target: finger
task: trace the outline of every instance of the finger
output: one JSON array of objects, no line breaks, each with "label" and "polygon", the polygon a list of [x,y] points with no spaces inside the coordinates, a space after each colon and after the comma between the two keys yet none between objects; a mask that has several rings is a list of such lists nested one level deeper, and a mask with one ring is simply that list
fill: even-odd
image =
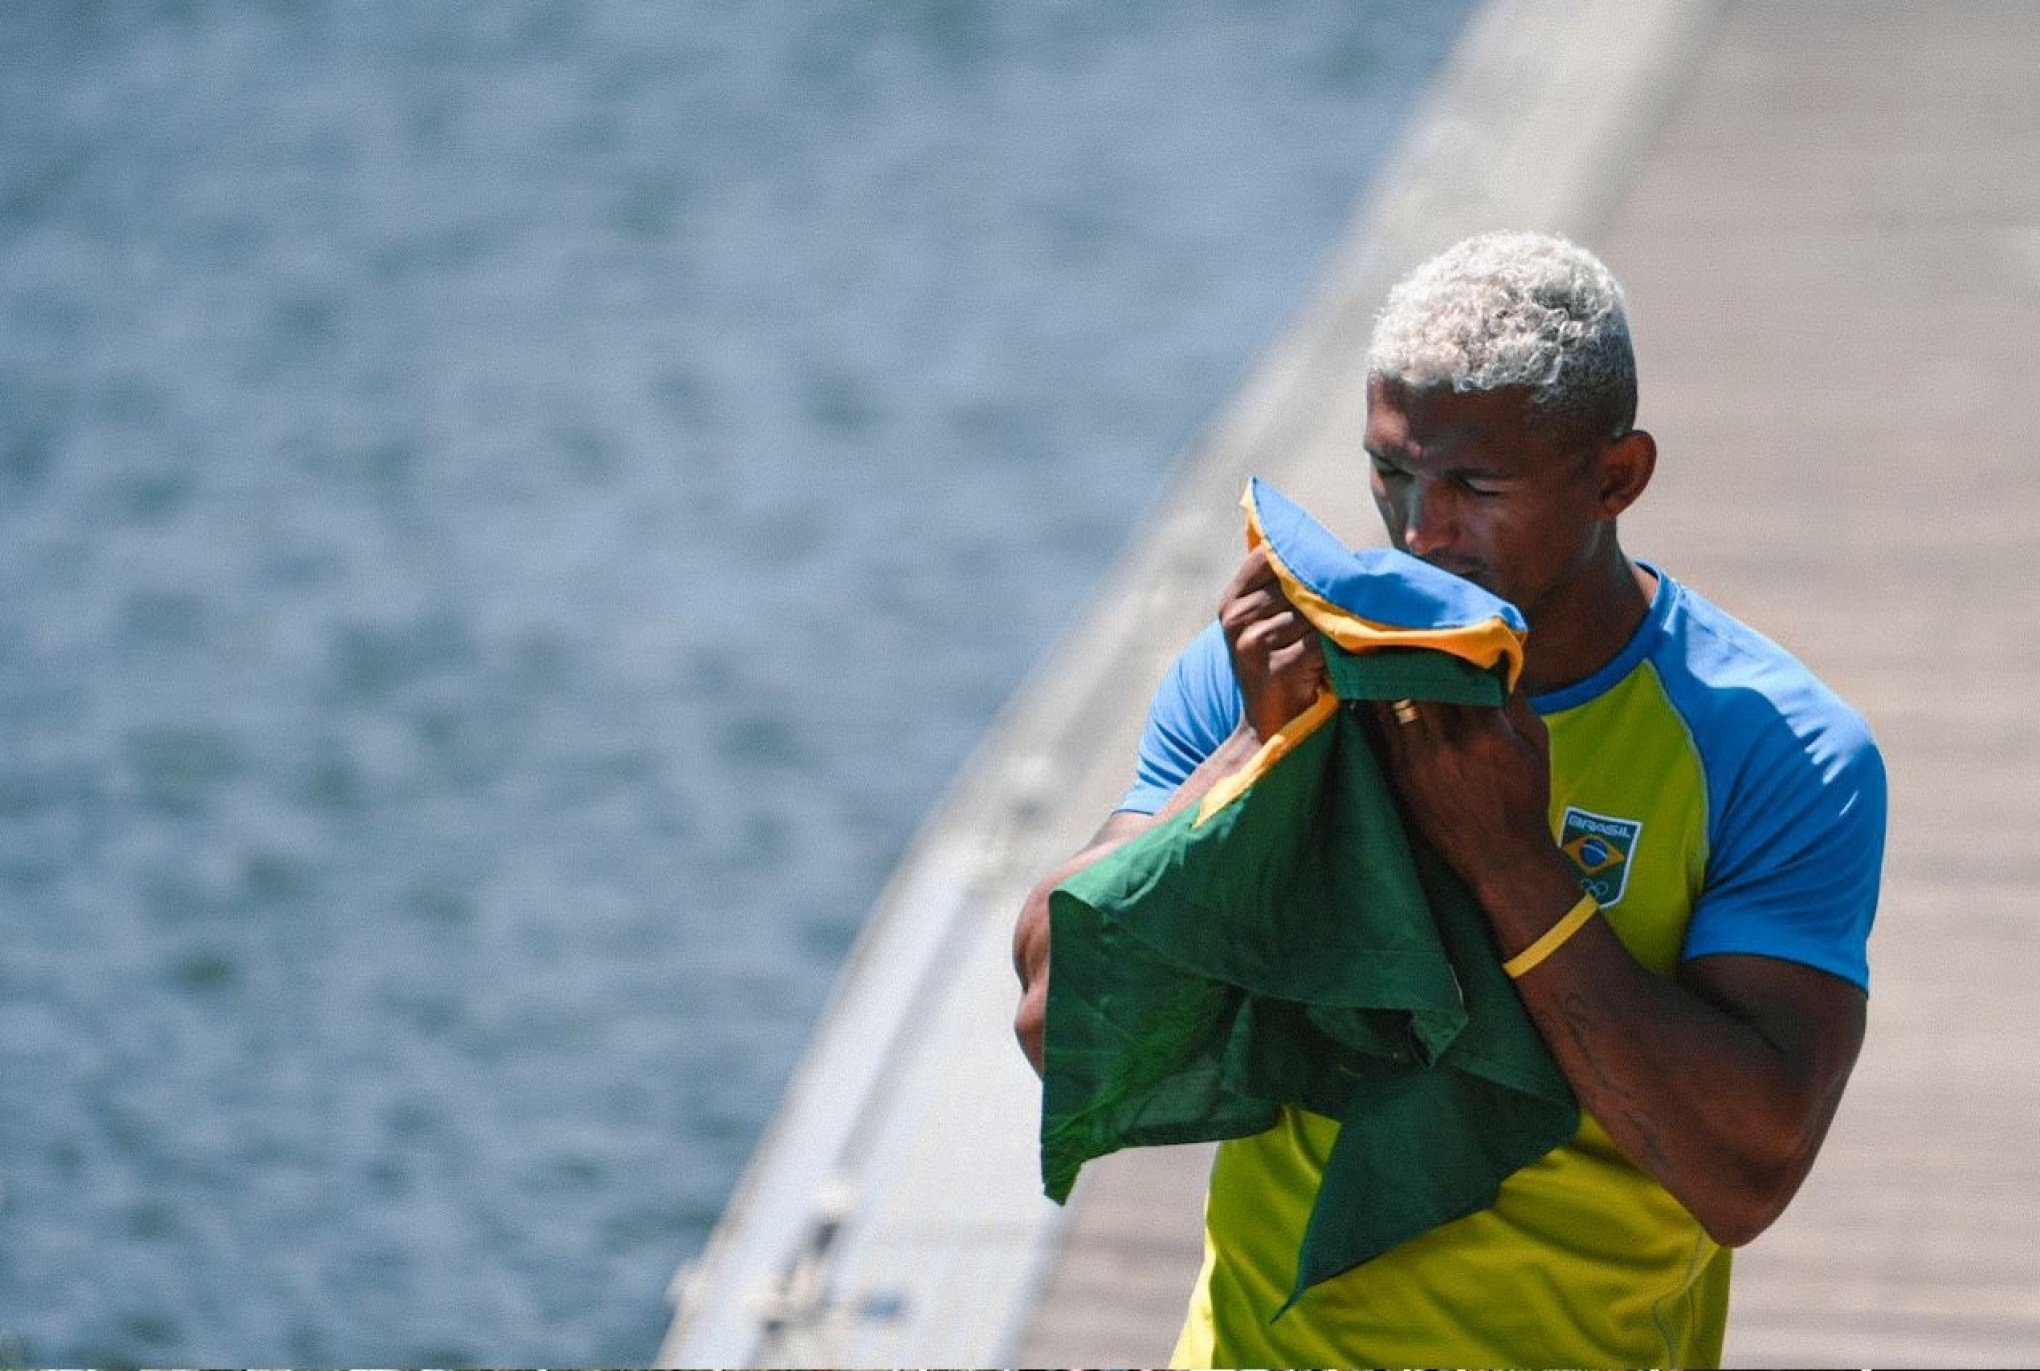
[{"label": "finger", "polygon": [[1427,732],[1426,713],[1431,707],[1428,703],[1414,703],[1406,701],[1378,701],[1373,705],[1379,731],[1385,742],[1392,764],[1399,770],[1407,767],[1412,749],[1423,742]]},{"label": "finger", "polygon": [[1249,630],[1258,642],[1267,645],[1270,650],[1287,646],[1315,635],[1313,625],[1296,611],[1285,611],[1257,623]]},{"label": "finger", "polygon": [[1274,583],[1276,579],[1266,551],[1265,546],[1257,546],[1250,550],[1228,583],[1222,596],[1222,603],[1228,603],[1254,589]]},{"label": "finger", "polygon": [[1271,585],[1253,589],[1245,592],[1230,603],[1231,612],[1244,619],[1258,619],[1294,612],[1294,607],[1277,587]]},{"label": "finger", "polygon": [[1465,706],[1420,699],[1407,705],[1414,717],[1406,722],[1395,710],[1393,701],[1389,706],[1389,726],[1395,729],[1406,757],[1434,759],[1443,753],[1462,746],[1472,730],[1482,725],[1484,716],[1494,716],[1494,709],[1476,710]]},{"label": "finger", "polygon": [[1322,679],[1324,674],[1322,655],[1313,639],[1300,639],[1283,645],[1270,652],[1268,659],[1271,676],[1283,675],[1293,671],[1308,671]]},{"label": "finger", "polygon": [[1292,641],[1297,637],[1292,626],[1277,615],[1227,624],[1236,654],[1264,657],[1274,648]]},{"label": "finger", "polygon": [[1221,607],[1220,621],[1230,641],[1238,648],[1265,641],[1272,631],[1285,639],[1309,630],[1308,624],[1287,600],[1272,592],[1256,591]]},{"label": "finger", "polygon": [[1497,711],[1435,701],[1423,703],[1422,710],[1429,736],[1443,742],[1457,741],[1466,737],[1469,732],[1494,722]]},{"label": "finger", "polygon": [[1294,607],[1287,594],[1285,586],[1270,567],[1265,576],[1256,579],[1249,587],[1245,594],[1288,607]]}]

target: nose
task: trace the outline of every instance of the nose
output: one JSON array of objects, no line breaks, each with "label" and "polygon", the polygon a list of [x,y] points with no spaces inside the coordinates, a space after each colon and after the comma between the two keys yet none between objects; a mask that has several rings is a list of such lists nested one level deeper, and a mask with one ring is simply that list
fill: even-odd
[{"label": "nose", "polygon": [[1450,490],[1438,483],[1411,481],[1405,499],[1404,522],[1404,544],[1409,553],[1420,558],[1427,558],[1451,548],[1457,537],[1455,504]]}]

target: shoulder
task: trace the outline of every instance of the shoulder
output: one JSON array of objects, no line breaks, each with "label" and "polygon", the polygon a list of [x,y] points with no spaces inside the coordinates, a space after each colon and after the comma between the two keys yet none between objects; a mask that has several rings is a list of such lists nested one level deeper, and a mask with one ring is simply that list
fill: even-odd
[{"label": "shoulder", "polygon": [[1866,720],[1789,651],[1692,590],[1666,579],[1673,601],[1652,660],[1670,700],[1689,730],[1709,785],[1710,830],[1718,832],[1749,804],[1783,798],[1781,792],[1818,791],[1859,772],[1882,772],[1881,758]]},{"label": "shoulder", "polygon": [[1651,659],[1670,701],[1689,731],[1706,787],[1708,853],[1704,886],[1689,934],[1686,956],[1748,951],[1805,962],[1862,984],[1868,983],[1865,946],[1879,887],[1887,807],[1884,763],[1866,721],[1790,652],[1691,590],[1666,580],[1674,599]]}]

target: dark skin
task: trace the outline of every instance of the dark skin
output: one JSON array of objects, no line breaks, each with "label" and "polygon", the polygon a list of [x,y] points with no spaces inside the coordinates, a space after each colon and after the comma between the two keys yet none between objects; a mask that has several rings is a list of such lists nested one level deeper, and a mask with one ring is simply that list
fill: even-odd
[{"label": "dark skin", "polygon": [[[1578,876],[1550,834],[1548,738],[1524,696],[1572,685],[1613,659],[1644,619],[1656,582],[1621,552],[1615,521],[1645,490],[1655,465],[1655,442],[1637,429],[1616,438],[1557,427],[1531,409],[1523,392],[1417,391],[1377,380],[1370,384],[1366,440],[1375,501],[1394,546],[1477,582],[1520,606],[1532,627],[1521,688],[1502,710],[1424,704],[1411,725],[1379,710],[1390,770],[1412,820],[1477,896],[1505,959],[1530,945],[1579,899]],[[1746,1244],[1781,1214],[1821,1147],[1863,1039],[1866,997],[1855,985],[1799,964],[1760,956],[1718,955],[1685,961],[1670,980],[1638,964],[1604,919],[1593,919],[1517,983],[1522,999],[1573,1090],[1626,1156],[1680,1200],[1718,1243]],[[1252,553],[1228,585],[1219,610],[1246,706],[1240,726],[1155,817],[1115,813],[1086,848],[1035,887],[1016,927],[1015,960],[1024,990],[1015,1030],[1038,1072],[1048,970],[1047,893],[1070,874],[1196,801],[1316,696],[1325,672],[1315,633],[1282,595],[1263,553]]]}]

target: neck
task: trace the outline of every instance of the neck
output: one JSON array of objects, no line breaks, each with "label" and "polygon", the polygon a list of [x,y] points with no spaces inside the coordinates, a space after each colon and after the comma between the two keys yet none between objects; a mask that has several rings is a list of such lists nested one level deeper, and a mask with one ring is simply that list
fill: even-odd
[{"label": "neck", "polygon": [[1652,574],[1632,564],[1611,539],[1606,554],[1596,558],[1587,570],[1526,614],[1531,630],[1526,648],[1522,688],[1531,695],[1569,687],[1593,674],[1619,654],[1646,618],[1657,583]]}]

